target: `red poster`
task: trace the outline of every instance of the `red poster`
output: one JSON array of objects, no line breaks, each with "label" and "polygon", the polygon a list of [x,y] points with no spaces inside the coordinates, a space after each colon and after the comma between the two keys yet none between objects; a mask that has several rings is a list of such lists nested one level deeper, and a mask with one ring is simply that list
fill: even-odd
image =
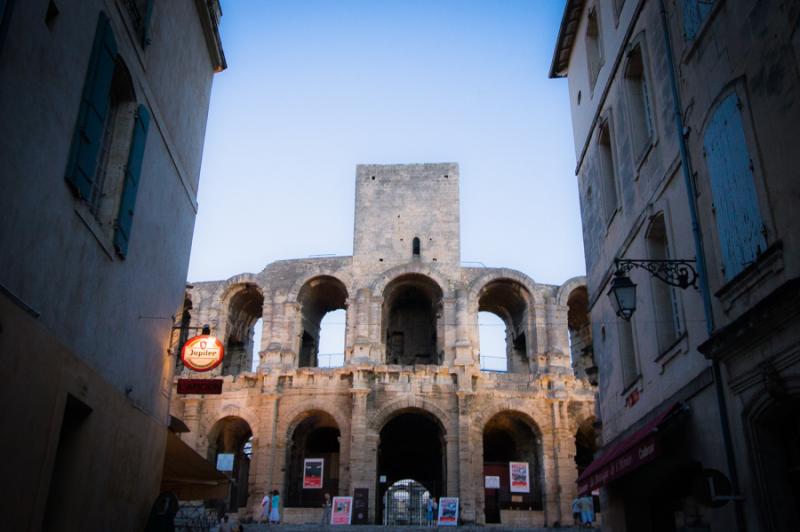
[{"label": "red poster", "polygon": [[331,518],[331,525],[350,525],[351,521],[353,502],[353,498],[348,496],[338,496],[333,497]]},{"label": "red poster", "polygon": [[322,489],[323,485],[323,479],[324,459],[320,458],[313,459],[304,459],[303,489]]}]

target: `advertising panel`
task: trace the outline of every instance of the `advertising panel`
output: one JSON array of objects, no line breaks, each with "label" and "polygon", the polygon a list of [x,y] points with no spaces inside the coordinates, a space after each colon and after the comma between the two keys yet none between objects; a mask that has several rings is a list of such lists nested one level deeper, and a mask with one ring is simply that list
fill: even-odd
[{"label": "advertising panel", "polygon": [[526,462],[509,462],[509,472],[510,492],[515,493],[530,493],[529,464]]},{"label": "advertising panel", "polygon": [[324,459],[320,458],[304,459],[303,478],[303,489],[322,489],[323,483],[323,479]]},{"label": "advertising panel", "polygon": [[455,497],[441,497],[439,501],[438,526],[458,526],[459,504],[459,498]]},{"label": "advertising panel", "polygon": [[335,496],[332,503],[331,522],[332,525],[347,525],[351,524],[352,511],[353,505],[353,498],[348,496]]}]

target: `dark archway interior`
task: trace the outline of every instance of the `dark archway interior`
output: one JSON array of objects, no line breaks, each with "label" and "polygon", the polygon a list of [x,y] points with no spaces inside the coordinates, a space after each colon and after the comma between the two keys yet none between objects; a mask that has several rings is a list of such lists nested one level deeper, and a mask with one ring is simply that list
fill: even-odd
[{"label": "dark archway interior", "polygon": [[490,312],[501,318],[506,326],[506,349],[507,371],[522,373],[529,372],[527,327],[528,319],[528,292],[522,285],[514,281],[504,279],[490,282],[481,290],[478,299],[478,312]]},{"label": "dark archway interior", "polygon": [[386,476],[386,482],[379,483],[377,508],[382,512],[384,494],[386,489],[398,480],[412,479],[424,485],[431,495],[438,497],[444,494],[445,466],[445,447],[443,431],[437,421],[422,412],[410,411],[398,415],[388,422],[381,431],[378,453],[378,476]]},{"label": "dark archway interior", "polygon": [[578,375],[585,375],[593,384],[597,385],[598,369],[594,361],[592,342],[592,335],[589,308],[588,292],[586,286],[580,286],[570,293],[567,301],[568,311],[568,326],[572,364]]},{"label": "dark archway interior", "polygon": [[[288,492],[285,505],[292,507],[320,507],[323,501],[324,493],[328,492],[332,496],[338,495],[340,451],[340,431],[333,417],[323,412],[309,412],[303,420],[294,429],[288,451],[289,457],[289,466],[287,470],[287,486]],[[304,460],[310,458],[320,458],[324,459],[323,468],[323,481],[322,488],[308,489],[303,489],[303,476]]]},{"label": "dark archway interior", "polygon": [[391,364],[409,365],[420,364],[439,364],[441,358],[438,343],[438,319],[442,293],[437,284],[427,277],[415,274],[400,277],[388,285],[384,293],[383,319],[386,345],[386,363]]},{"label": "dark archway interior", "polygon": [[755,424],[757,453],[761,461],[759,475],[767,489],[768,508],[762,508],[763,513],[770,514],[775,530],[790,530],[795,529],[800,518],[800,397],[784,396],[773,406],[759,418]]},{"label": "dark archway interior", "polygon": [[597,450],[597,435],[593,424],[595,418],[590,418],[583,422],[579,427],[575,438],[576,448],[575,461],[579,476],[592,461]]},{"label": "dark archway interior", "polygon": [[243,371],[250,371],[253,362],[254,352],[259,348],[253,345],[254,331],[254,325],[262,317],[263,301],[263,296],[258,288],[253,284],[243,284],[234,294],[231,298],[228,306],[226,350],[222,365],[222,375],[236,375]]},{"label": "dark archway interior", "polygon": [[319,363],[318,359],[320,340],[320,328],[323,317],[329,312],[340,309],[345,309],[348,295],[346,288],[338,279],[328,276],[323,276],[311,280],[303,286],[298,295],[298,301],[301,306],[302,332],[298,363],[298,367],[316,367]]},{"label": "dark archway interior", "polygon": [[221,455],[232,455],[233,459],[231,471],[224,471],[229,474],[233,480],[230,490],[229,497],[226,503],[228,510],[234,512],[247,505],[250,461],[251,449],[246,447],[252,436],[252,432],[248,423],[240,417],[228,416],[218,421],[209,433],[208,459],[213,464],[217,465]]},{"label": "dark archway interior", "polygon": [[[520,416],[510,412],[504,412],[494,416],[484,427],[483,438],[484,475],[500,477],[500,489],[485,489],[485,514],[487,523],[500,523],[500,509],[523,509],[542,510],[542,492],[540,458],[540,442],[530,424]],[[528,462],[530,491],[526,493],[514,493],[510,492],[509,462]]]}]

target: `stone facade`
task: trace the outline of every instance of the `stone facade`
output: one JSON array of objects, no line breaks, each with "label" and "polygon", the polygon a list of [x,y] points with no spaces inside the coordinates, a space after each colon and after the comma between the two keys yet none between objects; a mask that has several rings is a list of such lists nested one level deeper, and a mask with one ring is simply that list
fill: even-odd
[{"label": "stone facade", "polygon": [[[800,194],[797,166],[789,155],[797,144],[800,109],[800,7],[796,2],[639,0],[607,1],[567,1],[550,77],[567,77],[574,133],[595,354],[599,371],[599,406],[603,445],[597,459],[637,438],[638,431],[677,405],[681,412],[662,424],[658,441],[664,451],[656,460],[603,485],[604,521],[610,530],[679,530],[683,527],[706,527],[711,530],[787,530],[796,528],[800,503],[796,470],[800,339],[796,298],[798,292],[800,219],[791,199]],[[700,288],[674,289],[640,268],[629,273],[637,286],[637,309],[630,322],[617,317],[607,296],[617,259],[696,259]],[[700,488],[711,469],[730,480],[740,499],[712,501]]]},{"label": "stone facade", "polygon": [[219,2],[97,0],[38,2],[16,0],[0,2],[0,166],[0,211],[0,346],[4,359],[0,367],[0,432],[1,472],[7,487],[0,501],[4,530],[143,530],[161,483],[174,361],[169,354],[172,318],[182,301],[197,205],[196,196],[213,73],[225,67],[217,31]]},{"label": "stone facade", "polygon": [[[570,336],[574,347],[587,347],[588,323],[584,281],[578,277],[560,286],[538,284],[521,272],[499,268],[465,268],[459,262],[458,166],[454,164],[360,165],[356,171],[355,256],[277,261],[256,274],[241,274],[224,281],[193,283],[188,289],[184,324],[196,327],[206,324],[227,344],[229,362],[211,371],[225,379],[221,396],[173,396],[172,413],[190,427],[183,440],[212,460],[222,451],[236,454],[235,477],[239,482],[230,505],[247,514],[258,514],[265,490],[280,490],[289,520],[313,520],[323,490],[300,490],[303,458],[325,457],[325,491],[350,496],[360,487],[369,490],[369,521],[386,519],[382,497],[392,483],[407,478],[419,480],[432,495],[460,497],[462,519],[467,522],[499,521],[501,509],[516,520],[539,524],[571,521],[570,503],[576,492],[576,433],[592,426],[595,390],[582,364],[571,365]],[[508,372],[488,372],[479,369],[478,311],[494,312],[506,322]],[[485,501],[484,476],[490,467],[507,472],[507,461],[526,461],[530,464],[531,492],[514,501]],[[337,309],[346,309],[344,365],[334,368],[317,368],[320,322],[325,313]],[[259,318],[263,320],[262,344],[254,350],[252,328]],[[258,372],[249,372],[254,352],[258,352]],[[576,361],[587,358],[585,351],[575,354]]]}]

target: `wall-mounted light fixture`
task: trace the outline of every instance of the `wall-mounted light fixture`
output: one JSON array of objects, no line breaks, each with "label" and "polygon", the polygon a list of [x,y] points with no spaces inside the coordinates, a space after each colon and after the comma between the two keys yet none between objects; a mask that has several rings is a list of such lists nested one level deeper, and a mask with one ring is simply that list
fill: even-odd
[{"label": "wall-mounted light fixture", "polygon": [[626,320],[630,320],[636,309],[636,286],[627,275],[633,268],[642,268],[661,281],[673,286],[683,289],[691,286],[698,290],[697,282],[698,276],[694,266],[695,260],[663,260],[615,259],[615,273],[609,290],[607,294],[615,311],[616,315]]}]

